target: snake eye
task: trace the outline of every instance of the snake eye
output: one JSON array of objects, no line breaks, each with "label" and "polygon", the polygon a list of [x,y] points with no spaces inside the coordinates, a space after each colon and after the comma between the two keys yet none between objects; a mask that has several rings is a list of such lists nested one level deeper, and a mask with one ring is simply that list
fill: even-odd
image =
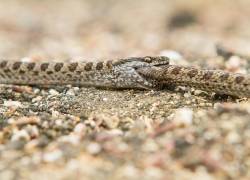
[{"label": "snake eye", "polygon": [[152,58],[148,56],[144,58],[145,62],[150,63],[152,63]]}]

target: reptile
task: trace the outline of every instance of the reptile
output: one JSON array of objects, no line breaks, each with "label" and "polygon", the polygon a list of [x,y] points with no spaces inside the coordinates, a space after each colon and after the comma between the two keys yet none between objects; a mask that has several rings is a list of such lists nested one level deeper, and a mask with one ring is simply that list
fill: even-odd
[{"label": "reptile", "polygon": [[176,65],[168,65],[161,68],[156,69],[147,67],[138,69],[137,72],[145,78],[152,80],[156,80],[160,84],[165,84],[165,86],[184,86],[191,87],[209,92],[215,92],[216,94],[225,95],[223,94],[230,95],[236,97],[250,97],[250,75],[243,74],[239,73],[231,73],[226,71],[220,70],[215,70],[201,69],[193,67],[188,67]]},{"label": "reptile", "polygon": [[64,62],[60,61],[44,62],[29,62],[6,60],[0,60],[0,84],[32,85],[59,85],[72,84],[70,85],[89,87],[87,86],[114,89],[150,89],[160,86],[155,80],[146,79],[137,73],[136,69],[144,67],[158,67],[168,65],[169,61],[167,57],[161,56],[155,57],[148,56],[144,57],[134,57],[121,59],[101,61],[80,61]]},{"label": "reptile", "polygon": [[192,87],[210,92],[214,92],[220,94],[225,94],[240,97],[250,97],[250,75],[248,75],[237,73],[232,73],[220,70],[214,70],[200,69],[192,67],[188,67],[169,64],[169,58],[162,56],[157,56],[155,57],[149,56],[143,57],[133,57],[129,58],[103,61],[94,62],[90,61],[70,62],[28,62],[4,60],[0,60],[0,84],[34,85],[63,85],[68,84],[87,87],[98,87],[112,89],[157,89],[168,86],[187,86]]}]

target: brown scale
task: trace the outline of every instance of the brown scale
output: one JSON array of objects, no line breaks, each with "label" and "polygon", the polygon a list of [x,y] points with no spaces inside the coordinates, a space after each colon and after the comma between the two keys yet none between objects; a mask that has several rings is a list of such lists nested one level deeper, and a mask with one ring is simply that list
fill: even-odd
[{"label": "brown scale", "polygon": [[96,66],[96,69],[99,70],[103,69],[103,62],[98,62]]},{"label": "brown scale", "polygon": [[69,71],[72,72],[73,72],[77,69],[78,63],[70,63],[68,66]]},{"label": "brown scale", "polygon": [[[101,77],[101,73],[109,73],[113,66],[114,61],[112,60],[105,62],[107,63],[101,62],[71,62],[67,63],[59,62],[32,62],[10,61],[2,60],[0,63],[0,83],[15,84],[74,84],[78,85],[93,84],[95,86],[95,82],[89,82],[91,81],[95,81],[97,75]],[[114,62],[121,62],[121,60],[118,60]],[[108,78],[107,81],[111,81]],[[102,80],[97,83],[104,81]],[[121,64],[125,62],[123,62],[123,60]]]},{"label": "brown scale", "polygon": [[93,64],[94,63],[90,62],[88,63],[84,66],[84,70],[87,71],[91,71],[92,69]]},{"label": "brown scale", "polygon": [[62,68],[64,64],[62,63],[56,63],[54,67],[54,70],[57,72],[59,72]]},{"label": "brown scale", "polygon": [[31,63],[27,63],[27,69],[30,71],[34,69],[35,65],[35,63],[33,62],[29,62]]},{"label": "brown scale", "polygon": [[46,71],[48,69],[49,65],[49,63],[42,63],[40,67],[41,69],[41,71]]},{"label": "brown scale", "polygon": [[191,67],[178,66],[174,65],[169,65],[159,69],[151,68],[141,68],[137,70],[139,74],[147,78],[159,81],[163,84],[173,85],[188,86],[207,91],[212,91],[221,94],[226,94],[236,96],[243,96],[250,97],[250,76],[242,74],[231,73],[219,70],[207,70],[199,69]]}]

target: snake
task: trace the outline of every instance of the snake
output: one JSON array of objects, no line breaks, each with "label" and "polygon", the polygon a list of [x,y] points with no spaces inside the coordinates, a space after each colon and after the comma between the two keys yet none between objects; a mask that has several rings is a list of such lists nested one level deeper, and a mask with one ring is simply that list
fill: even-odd
[{"label": "snake", "polygon": [[93,61],[87,60],[76,61],[72,60],[68,62],[58,61],[29,62],[25,62],[18,60],[0,60],[0,84],[30,85],[64,85],[68,84],[76,86],[91,87],[97,87],[111,89],[151,89],[160,85],[156,81],[147,79],[138,74],[136,70],[143,67],[159,67],[170,63],[169,62],[168,57],[161,56],[153,57],[149,56],[143,57],[132,57],[120,59],[104,60]]},{"label": "snake", "polygon": [[81,60],[83,61],[73,61],[66,62],[58,61],[26,62],[19,60],[15,61],[11,60],[0,60],[0,84],[33,85],[63,85],[70,84],[75,86],[92,87],[98,87],[110,89],[158,89],[167,85],[176,86],[184,86],[191,87],[209,92],[214,92],[218,94],[225,94],[240,97],[250,97],[250,75],[238,73],[234,73],[221,70],[213,70],[177,65],[171,65],[169,62],[169,58],[165,56],[146,56],[142,57],[131,57],[127,58],[97,61]]},{"label": "snake", "polygon": [[164,84],[167,86],[180,86],[191,87],[209,92],[214,92],[221,95],[228,95],[238,97],[250,97],[250,75],[246,74],[238,73],[233,73],[221,70],[199,69],[200,68],[191,67],[176,65],[167,65],[158,69],[146,67],[138,69],[137,72],[145,78],[152,80],[156,80],[160,84]]}]

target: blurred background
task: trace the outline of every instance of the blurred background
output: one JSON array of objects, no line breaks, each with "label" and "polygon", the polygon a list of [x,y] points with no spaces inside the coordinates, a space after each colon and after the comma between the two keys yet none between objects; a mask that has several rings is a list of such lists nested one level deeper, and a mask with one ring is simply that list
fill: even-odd
[{"label": "blurred background", "polygon": [[[86,176],[90,179],[198,179],[250,179],[250,102],[243,98],[239,99],[215,99],[211,93],[181,88],[177,91],[108,91],[92,88],[81,88],[68,86],[61,89],[52,87],[46,88],[23,86],[0,86],[0,179],[82,179]],[[250,73],[250,0],[59,0],[0,0],[0,58],[39,61],[91,59],[128,57],[129,56],[166,55],[171,57],[172,63],[209,68],[216,68],[234,72]]]},{"label": "blurred background", "polygon": [[212,57],[216,55],[215,46],[218,43],[238,51],[244,54],[250,54],[250,21],[249,0],[191,0],[187,1],[183,0],[127,0],[123,1],[111,0],[75,0],[71,1],[67,0],[45,0],[41,1],[35,0],[14,0],[10,1],[0,0],[0,57],[5,58],[15,58],[31,57],[38,60],[52,58],[61,58],[65,59],[82,57],[87,58],[106,58],[121,57],[143,55],[156,55],[163,54],[167,50],[175,50],[187,58],[195,58]]}]

